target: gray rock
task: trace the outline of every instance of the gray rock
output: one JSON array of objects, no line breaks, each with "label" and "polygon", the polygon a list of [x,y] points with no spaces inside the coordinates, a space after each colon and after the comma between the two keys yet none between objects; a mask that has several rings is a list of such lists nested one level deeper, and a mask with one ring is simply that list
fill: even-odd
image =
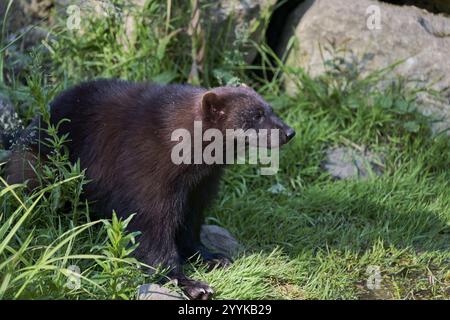
[{"label": "gray rock", "polygon": [[[351,55],[361,58],[367,56],[362,75],[366,75],[372,71],[380,70],[400,61],[404,61],[389,74],[394,78],[398,76],[416,80],[408,84],[412,87],[429,87],[442,93],[442,99],[436,99],[429,95],[424,99],[419,99],[422,103],[420,110],[442,120],[441,124],[435,124],[435,131],[439,131],[446,127],[450,127],[450,65],[449,61],[450,43],[450,17],[430,13],[425,10],[410,6],[398,6],[372,0],[305,0],[289,17],[281,47],[277,49],[281,54],[291,34],[288,30],[292,30],[299,43],[298,48],[293,48],[288,54],[286,63],[288,67],[302,67],[314,77],[325,72],[324,62],[337,56],[347,58]],[[374,16],[373,8],[379,8],[380,29],[374,28],[370,18]],[[299,89],[292,79],[286,78],[286,88],[289,93],[294,93]],[[332,44],[336,50],[324,50]]]},{"label": "gray rock", "polygon": [[202,244],[211,250],[216,253],[220,253],[228,257],[232,257],[239,253],[243,249],[240,243],[233,237],[229,231],[223,228],[216,225],[203,225],[201,229],[201,234],[200,236]]},{"label": "gray rock", "polygon": [[161,286],[157,284],[145,284],[138,287],[138,300],[184,300],[186,299],[183,295],[169,289]]},{"label": "gray rock", "polygon": [[361,179],[365,179],[369,177],[371,172],[378,176],[382,174],[384,165],[382,156],[366,150],[358,150],[347,147],[337,147],[326,150],[326,159],[322,164],[323,168],[332,175],[335,179],[353,179],[357,178]]},{"label": "gray rock", "polygon": [[0,163],[5,162],[8,160],[11,154],[11,152],[6,150],[1,150],[0,148]]},{"label": "gray rock", "polygon": [[267,191],[272,194],[279,194],[286,193],[286,189],[282,184],[278,182],[278,183],[273,184]]}]

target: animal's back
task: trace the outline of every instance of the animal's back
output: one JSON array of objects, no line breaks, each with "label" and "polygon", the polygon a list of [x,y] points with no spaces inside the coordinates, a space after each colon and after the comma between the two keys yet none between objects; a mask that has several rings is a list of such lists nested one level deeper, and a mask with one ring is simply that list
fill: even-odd
[{"label": "animal's back", "polygon": [[[86,168],[86,176],[91,181],[86,187],[88,197],[96,202],[101,214],[110,215],[113,208],[124,215],[136,212],[138,208],[131,205],[137,202],[130,200],[155,193],[162,183],[168,182],[169,175],[176,173],[170,161],[170,152],[169,148],[171,117],[176,109],[186,107],[190,104],[185,100],[202,89],[181,85],[163,85],[144,83],[136,83],[113,79],[101,79],[83,83],[61,93],[50,103],[51,123],[55,126],[59,124],[58,131],[59,136],[68,134],[68,141],[64,144],[68,147],[71,163],[80,160],[81,168]],[[10,183],[18,183],[34,176],[34,170],[29,169],[27,163],[37,164],[31,159],[37,155],[44,161],[49,150],[33,141],[30,145],[30,152],[25,153],[21,150],[14,154],[9,164]],[[31,125],[45,127],[44,122],[37,119]],[[40,141],[44,140],[46,136],[41,136]],[[32,185],[36,186],[35,176]]]},{"label": "animal's back", "polygon": [[136,112],[132,111],[136,106],[136,102],[139,98],[138,95],[144,90],[142,85],[133,84],[125,81],[112,79],[107,81],[102,79],[83,83],[77,86],[64,92],[55,98],[50,105],[51,119],[51,123],[54,125],[60,124],[58,132],[60,135],[69,134],[69,140],[68,145],[72,162],[82,155],[92,153],[92,151],[88,152],[85,149],[95,149],[99,143],[105,143],[104,139],[108,138],[108,131],[116,131],[126,127],[126,119]]}]

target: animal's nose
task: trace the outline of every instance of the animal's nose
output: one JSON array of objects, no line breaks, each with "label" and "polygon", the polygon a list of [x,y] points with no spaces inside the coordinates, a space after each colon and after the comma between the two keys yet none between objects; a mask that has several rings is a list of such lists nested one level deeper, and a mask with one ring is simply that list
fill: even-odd
[{"label": "animal's nose", "polygon": [[288,128],[285,132],[287,139],[287,141],[291,140],[295,135],[296,133],[294,129],[290,128]]}]

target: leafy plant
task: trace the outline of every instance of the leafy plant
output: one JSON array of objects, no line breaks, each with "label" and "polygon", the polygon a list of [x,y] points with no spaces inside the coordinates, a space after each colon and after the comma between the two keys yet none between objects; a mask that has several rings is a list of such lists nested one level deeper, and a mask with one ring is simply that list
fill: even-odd
[{"label": "leafy plant", "polygon": [[97,263],[101,266],[102,270],[99,276],[100,283],[105,282],[107,294],[105,298],[114,299],[129,299],[140,283],[136,281],[136,277],[141,280],[139,276],[139,267],[141,264],[135,259],[131,257],[132,252],[136,249],[138,245],[135,241],[135,237],[140,233],[126,233],[126,228],[134,215],[131,215],[124,220],[118,219],[114,211],[111,221],[105,220],[103,222],[105,226],[107,235],[107,242],[102,248],[102,254],[110,259],[102,261],[98,259]]}]

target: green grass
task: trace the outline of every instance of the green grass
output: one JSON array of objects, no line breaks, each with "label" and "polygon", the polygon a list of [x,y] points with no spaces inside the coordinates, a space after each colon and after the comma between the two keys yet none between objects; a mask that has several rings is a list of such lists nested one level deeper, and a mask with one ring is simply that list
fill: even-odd
[{"label": "green grass", "polygon": [[[220,225],[230,230],[246,249],[229,269],[207,272],[202,265],[188,266],[188,274],[195,278],[208,281],[216,291],[215,299],[375,299],[450,299],[450,140],[443,134],[432,137],[429,127],[430,120],[415,112],[414,93],[407,90],[403,80],[394,81],[390,86],[380,88],[379,84],[385,79],[385,72],[381,71],[363,78],[359,75],[357,63],[345,65],[338,61],[328,61],[329,72],[314,80],[301,71],[286,68],[264,44],[258,47],[263,59],[260,66],[246,66],[236,47],[226,50],[207,41],[204,68],[199,80],[205,86],[242,81],[257,88],[283,118],[297,130],[297,137],[281,151],[280,172],[274,176],[261,176],[254,166],[233,166],[226,174],[220,195],[215,204],[207,213],[208,222]],[[51,143],[55,151],[48,163],[39,169],[43,187],[28,195],[21,185],[7,186],[2,179],[0,192],[0,297],[28,299],[50,298],[65,299],[135,299],[138,284],[155,281],[158,274],[148,275],[140,269],[140,264],[129,256],[134,237],[125,233],[126,221],[91,221],[89,207],[80,197],[86,181],[79,165],[69,163],[55,128],[51,128]],[[125,32],[113,17],[88,20],[84,37],[66,29],[63,19],[52,30],[56,38],[46,42],[29,55],[33,63],[19,74],[14,73],[4,64],[5,78],[0,89],[10,96],[21,118],[27,123],[36,114],[48,115],[47,105],[57,92],[81,80],[103,76],[166,82],[187,82],[191,65],[191,41],[183,30],[191,16],[173,13],[167,20],[167,6],[155,1],[148,1],[144,10],[134,13],[147,22],[137,29],[137,40],[126,50],[116,42]],[[337,145],[366,147],[383,154],[385,159],[384,174],[380,177],[372,176],[365,180],[335,181],[320,168],[326,148]],[[374,267],[380,270],[382,279],[380,290],[370,290],[365,286]],[[289,97],[283,90],[283,79],[287,76],[294,80],[300,90],[298,94]],[[80,289],[67,285],[73,277],[71,265],[79,266],[82,276]],[[269,191],[274,184],[285,187],[278,194]],[[167,1],[175,11],[175,2]]]}]

